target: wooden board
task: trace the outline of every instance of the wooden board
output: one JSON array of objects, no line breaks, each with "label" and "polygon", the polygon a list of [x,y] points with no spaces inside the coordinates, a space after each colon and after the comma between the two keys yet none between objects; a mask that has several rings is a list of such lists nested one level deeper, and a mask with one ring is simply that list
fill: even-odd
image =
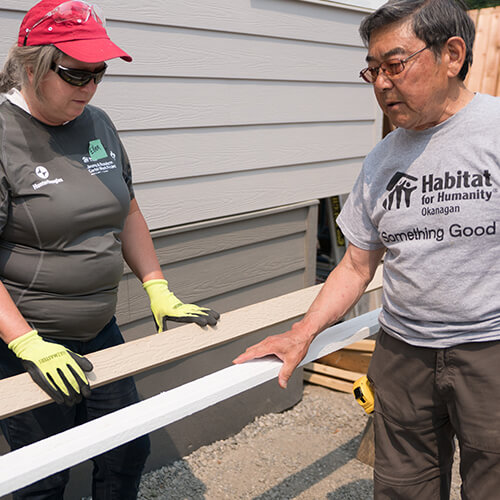
[{"label": "wooden board", "polygon": [[[169,424],[276,377],[282,365],[278,359],[262,359],[230,367],[143,401],[20,449],[0,457],[0,496],[13,491],[49,475],[74,465],[147,433]],[[327,353],[341,348],[355,340],[359,340],[370,335],[378,328],[377,319],[379,311],[374,311],[335,326],[326,330],[314,340],[303,363],[308,363]]]},{"label": "wooden board", "polygon": [[352,383],[344,381],[331,377],[319,374],[305,371],[304,374],[304,380],[310,383],[318,385],[346,393],[351,393],[352,387]]},{"label": "wooden board", "polygon": [[332,353],[320,359],[319,362],[330,366],[356,372],[366,373],[371,359],[371,353],[343,350],[342,351]]},{"label": "wooden board", "polygon": [[[266,327],[303,315],[307,310],[319,291],[322,284],[307,288],[223,314],[216,327],[202,329],[196,325],[190,324],[175,329],[164,335],[156,334],[133,341],[88,355],[95,368],[89,375],[91,386],[99,386],[161,365],[213,347]],[[44,405],[52,400],[32,381],[30,375],[26,373],[0,381],[0,419],[17,413]],[[380,272],[376,274],[367,290],[381,287]],[[319,352],[318,357],[334,350]]]},{"label": "wooden board", "polygon": [[304,366],[304,369],[310,372],[313,372],[318,374],[325,375],[350,382],[354,382],[365,374],[361,372],[355,372],[341,369],[333,367],[317,362],[313,362],[308,364]]},{"label": "wooden board", "polygon": [[366,373],[370,362],[372,353],[375,347],[375,341],[370,339],[366,339],[347,346],[340,350],[333,352],[326,356],[321,358],[315,362],[305,365],[304,379],[308,382],[344,392],[352,392],[352,384]]},{"label": "wooden board", "polygon": [[345,347],[344,350],[350,350],[364,352],[373,352],[375,348],[376,343],[375,340],[371,339],[364,339],[364,340],[351,344]]}]

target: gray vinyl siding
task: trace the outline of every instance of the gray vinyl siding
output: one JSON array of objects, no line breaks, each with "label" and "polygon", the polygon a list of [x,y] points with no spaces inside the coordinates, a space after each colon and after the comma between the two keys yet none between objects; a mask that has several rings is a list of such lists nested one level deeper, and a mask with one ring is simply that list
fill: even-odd
[{"label": "gray vinyl siding", "polygon": [[[315,240],[317,213],[317,203],[311,202],[275,209],[271,209],[208,223],[202,223],[153,233],[156,250],[163,271],[172,289],[186,302],[205,302],[220,312],[224,312],[286,293],[314,284],[315,254]],[[153,332],[149,301],[140,283],[128,268],[119,288],[117,318],[129,338]]]},{"label": "gray vinyl siding", "polygon": [[[103,0],[98,3],[106,14],[109,36],[134,57],[134,63],[112,60],[108,74],[92,102],[106,110],[117,125],[132,161],[137,199],[152,230],[259,210],[349,192],[363,159],[379,138],[379,117],[370,87],[359,80],[358,73],[364,62],[365,52],[356,30],[365,12],[292,0],[235,0],[118,2]],[[33,0],[4,0],[0,9],[0,57],[16,37],[23,11],[31,6]]]}]

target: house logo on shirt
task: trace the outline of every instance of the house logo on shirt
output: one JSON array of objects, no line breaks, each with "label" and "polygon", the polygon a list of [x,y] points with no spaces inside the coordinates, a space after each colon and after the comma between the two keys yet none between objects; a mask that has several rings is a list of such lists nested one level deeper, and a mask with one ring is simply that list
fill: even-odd
[{"label": "house logo on shirt", "polygon": [[108,157],[108,155],[100,139],[95,139],[97,140],[90,141],[89,144],[89,148],[88,150],[91,160],[96,161],[101,160],[107,157]]},{"label": "house logo on shirt", "polygon": [[88,156],[86,155],[82,156],[82,161],[88,171],[92,175],[101,175],[117,168],[115,161],[117,155],[112,151],[108,154],[100,139],[96,139],[89,142],[88,152]]},{"label": "house logo on shirt", "polygon": [[389,182],[386,188],[388,192],[381,205],[387,210],[406,208],[410,207],[412,193],[417,189],[416,181],[419,180],[415,177],[401,172],[396,172]]},{"label": "house logo on shirt", "polygon": [[460,212],[461,207],[465,207],[464,201],[479,201],[490,202],[499,191],[494,185],[494,180],[488,168],[479,173],[466,170],[458,170],[454,173],[451,169],[445,171],[441,176],[434,173],[427,173],[418,178],[403,172],[398,171],[392,177],[386,187],[386,191],[382,196],[382,207],[388,211],[409,208],[414,202],[414,192],[417,197],[416,204],[421,203],[421,212],[423,216],[444,215]]}]

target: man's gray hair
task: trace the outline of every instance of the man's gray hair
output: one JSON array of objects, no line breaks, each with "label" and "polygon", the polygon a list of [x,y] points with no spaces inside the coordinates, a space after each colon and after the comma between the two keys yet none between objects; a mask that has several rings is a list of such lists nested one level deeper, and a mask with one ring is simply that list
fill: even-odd
[{"label": "man's gray hair", "polygon": [[472,63],[472,51],[475,35],[475,26],[467,11],[467,7],[463,0],[390,0],[377,10],[363,19],[359,29],[361,37],[365,45],[369,45],[371,34],[375,31],[383,27],[406,19],[411,20],[411,25],[416,36],[426,44],[438,59],[442,49],[449,37],[458,36],[464,40],[466,47],[466,54],[464,63],[458,75],[460,80],[464,80]]}]

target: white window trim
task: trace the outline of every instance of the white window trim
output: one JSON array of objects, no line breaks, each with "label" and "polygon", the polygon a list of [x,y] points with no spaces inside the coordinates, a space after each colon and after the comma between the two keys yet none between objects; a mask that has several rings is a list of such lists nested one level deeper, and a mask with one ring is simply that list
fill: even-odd
[{"label": "white window trim", "polygon": [[340,8],[360,11],[365,12],[372,12],[382,5],[387,1],[385,0],[298,0],[301,1],[323,5],[328,5],[334,7]]}]

